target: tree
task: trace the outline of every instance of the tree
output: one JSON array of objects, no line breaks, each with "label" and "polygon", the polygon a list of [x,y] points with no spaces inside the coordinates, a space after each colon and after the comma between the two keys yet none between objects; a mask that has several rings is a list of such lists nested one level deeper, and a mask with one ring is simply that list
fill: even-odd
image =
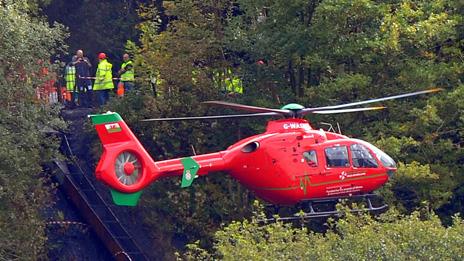
[{"label": "tree", "polygon": [[[81,0],[77,1],[49,0],[51,2],[43,7],[43,11],[48,17],[48,21],[56,21],[66,26],[71,34],[67,41],[72,56],[77,49],[83,49],[85,53],[91,60],[93,64],[97,63],[97,54],[104,51],[115,65],[122,60],[122,56],[124,52],[124,44],[129,40],[136,40],[138,36],[138,32],[135,26],[138,22],[137,10],[139,2],[144,1],[130,1],[126,0],[122,1],[97,0],[85,1]],[[114,66],[115,70],[118,66]]]},{"label": "tree", "polygon": [[[223,56],[222,39],[224,27],[222,19],[222,12],[227,9],[228,1],[220,1],[213,3],[201,1],[181,1],[165,5],[165,12],[171,19],[166,30],[160,32],[159,11],[152,6],[141,6],[140,13],[143,22],[137,26],[141,32],[140,45],[128,43],[128,50],[133,53],[139,88],[138,93],[128,94],[124,99],[109,105],[109,109],[121,113],[137,134],[155,160],[186,156],[196,153],[205,153],[220,150],[239,139],[239,131],[230,133],[231,126],[239,127],[238,123],[233,121],[211,122],[181,122],[153,124],[139,124],[137,120],[144,118],[197,115],[205,113],[205,108],[200,105],[201,101],[223,97],[220,89],[215,87],[213,77],[215,73],[233,65]],[[190,189],[180,189],[179,180],[171,179],[157,182],[144,192],[140,206],[146,217],[145,223],[149,226],[155,238],[161,238],[155,243],[170,258],[173,253],[172,238],[182,238],[188,242],[201,237],[206,242],[221,223],[240,218],[250,212],[247,202],[251,196],[247,191],[234,181],[221,173],[215,173],[208,177],[196,180]],[[155,97],[149,81],[153,76],[158,78]]]},{"label": "tree", "polygon": [[[462,125],[463,35],[462,4],[455,1],[417,1],[409,0],[382,2],[361,0],[351,1],[247,1],[163,1],[162,10],[147,5],[140,9],[142,23],[137,26],[141,32],[139,43],[130,43],[126,46],[134,53],[141,95],[130,96],[110,106],[112,110],[121,111],[130,123],[142,118],[173,116],[191,116],[205,113],[198,103],[205,100],[218,98],[257,106],[278,107],[286,103],[295,102],[310,106],[329,105],[402,93],[438,86],[446,90],[432,97],[387,102],[388,110],[329,117],[323,120],[335,121],[349,127],[343,134],[360,138],[374,143],[400,162],[398,172],[381,192],[389,203],[406,215],[425,204],[448,218],[463,208],[458,199],[462,197]],[[232,207],[248,201],[248,194],[243,197],[236,195],[243,190],[232,181],[218,176],[209,178],[211,183],[200,181],[189,191],[176,191],[176,181],[164,181],[153,186],[147,193],[147,221],[153,229],[166,228],[165,233],[176,229],[190,240],[211,236],[220,223],[240,218],[250,212],[246,207]],[[190,154],[192,144],[198,152],[208,152],[223,148],[243,136],[261,131],[264,123],[254,120],[238,123],[230,121],[209,123],[181,123],[152,125],[133,124],[142,140],[157,160]],[[230,67],[236,68],[245,84],[245,96],[223,96],[214,84],[214,73]],[[157,78],[158,97],[154,97],[148,79]],[[254,231],[258,242],[268,235]],[[331,252],[336,247],[331,245],[319,253]],[[311,117],[313,124],[317,129],[319,117]],[[279,233],[286,235],[288,228],[280,228]],[[450,198],[453,206],[446,206]],[[237,214],[229,217],[225,213]]]},{"label": "tree", "polygon": [[[45,207],[51,204],[50,193],[52,189],[49,184],[41,165],[57,153],[58,142],[45,134],[43,130],[45,126],[53,128],[63,126],[56,112],[35,98],[35,87],[43,83],[53,73],[53,66],[48,62],[51,56],[60,50],[63,43],[64,32],[63,27],[56,24],[52,27],[40,17],[35,16],[30,8],[31,1],[22,0],[18,1],[2,0],[0,6],[0,17],[2,41],[0,41],[0,112],[0,132],[3,136],[0,140],[0,255],[2,259],[15,260],[34,260],[45,257],[46,249],[45,221],[42,212]],[[42,73],[48,68],[48,76]]]},{"label": "tree", "polygon": [[[462,185],[461,172],[462,149],[460,131],[462,123],[459,116],[462,110],[454,101],[459,95],[463,77],[462,5],[454,1],[400,1],[380,2],[360,0],[356,1],[256,1],[240,0],[239,5],[243,13],[230,18],[226,48],[239,54],[245,64],[260,59],[267,61],[258,72],[250,70],[245,74],[261,93],[270,88],[282,98],[282,102],[296,102],[313,106],[336,104],[396,94],[438,86],[450,94],[442,94],[428,100],[419,97],[412,100],[394,101],[385,103],[389,108],[383,112],[348,114],[331,117],[324,117],[324,121],[339,122],[341,126],[351,126],[343,133],[373,142],[403,163],[391,184],[393,201],[400,204],[406,203],[410,211],[429,199],[436,210],[449,200],[453,189]],[[413,182],[418,176],[425,181],[420,184]],[[322,117],[312,117],[313,124]],[[291,91],[294,95],[283,95]]]},{"label": "tree", "polygon": [[329,230],[324,234],[314,233],[304,228],[294,228],[290,225],[279,222],[268,224],[259,223],[256,216],[250,221],[246,220],[234,222],[216,232],[214,248],[207,250],[201,248],[196,244],[189,245],[189,250],[184,257],[193,260],[208,260],[212,259],[231,260],[297,260],[301,259],[320,260],[358,260],[362,259],[403,260],[407,259],[420,260],[448,260],[463,259],[461,245],[464,241],[463,233],[464,225],[462,219],[455,217],[453,223],[450,227],[444,227],[438,217],[426,212],[422,213],[416,212],[409,216],[402,217],[393,211],[389,211],[376,219],[367,214],[355,215],[347,212],[343,218],[329,222]]}]

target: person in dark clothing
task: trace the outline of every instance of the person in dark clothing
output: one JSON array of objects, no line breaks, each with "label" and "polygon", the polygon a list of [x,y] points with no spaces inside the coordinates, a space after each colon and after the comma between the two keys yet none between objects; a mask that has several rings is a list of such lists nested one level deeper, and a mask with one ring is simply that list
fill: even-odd
[{"label": "person in dark clothing", "polygon": [[84,54],[82,50],[78,50],[73,58],[72,62],[76,69],[76,78],[77,82],[76,86],[80,94],[80,105],[86,107],[90,107],[92,104],[92,83],[90,79],[90,69],[92,65],[87,57],[84,57]]}]

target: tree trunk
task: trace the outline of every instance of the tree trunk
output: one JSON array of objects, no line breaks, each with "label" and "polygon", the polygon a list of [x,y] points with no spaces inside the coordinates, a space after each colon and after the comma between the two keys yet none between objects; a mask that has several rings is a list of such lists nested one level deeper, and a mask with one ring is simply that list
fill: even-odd
[{"label": "tree trunk", "polygon": [[298,94],[297,93],[296,81],[294,73],[292,60],[289,60],[288,65],[288,71],[290,83],[292,90],[294,94]]},{"label": "tree trunk", "polygon": [[320,1],[318,0],[309,0],[307,6],[306,11],[308,15],[307,14],[306,25],[307,26],[309,27],[311,23],[315,10]]},{"label": "tree trunk", "polygon": [[308,89],[309,88],[311,87],[312,79],[312,71],[310,67],[307,67],[307,81],[306,85]]},{"label": "tree trunk", "polygon": [[301,97],[304,95],[304,85],[305,75],[304,68],[301,64],[301,66],[299,66],[299,71],[298,88],[298,96]]}]

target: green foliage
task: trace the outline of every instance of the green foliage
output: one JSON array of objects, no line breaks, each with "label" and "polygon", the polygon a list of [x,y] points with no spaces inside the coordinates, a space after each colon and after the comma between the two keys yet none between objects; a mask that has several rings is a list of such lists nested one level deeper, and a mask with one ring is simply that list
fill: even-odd
[{"label": "green foliage", "polygon": [[395,206],[399,209],[404,210],[406,209],[410,211],[422,205],[427,205],[434,209],[437,209],[449,200],[452,194],[453,184],[438,174],[433,172],[429,165],[421,165],[417,162],[414,161],[408,164],[400,163],[397,171],[386,186],[381,191],[389,205]]},{"label": "green foliage", "polygon": [[[199,105],[202,100],[219,99],[259,106],[276,107],[292,102],[311,106],[330,105],[414,91],[438,86],[444,88],[444,92],[433,96],[386,102],[387,110],[381,111],[310,118],[316,128],[318,120],[340,123],[344,134],[372,142],[400,162],[398,171],[380,192],[389,204],[396,207],[402,214],[408,214],[425,204],[448,218],[456,212],[462,212],[464,154],[462,149],[464,80],[463,49],[464,23],[462,2],[449,0],[429,1],[404,0],[396,1],[345,0],[341,1],[267,1],[263,0],[213,1],[162,1],[163,5],[143,5],[138,11],[142,22],[136,27],[141,31],[139,43],[127,42],[126,49],[135,56],[139,92],[109,106],[124,115],[156,160],[191,155],[192,145],[198,154],[219,150],[239,139],[262,130],[264,121],[254,120],[238,123],[233,121],[161,123],[154,125],[135,123],[142,118],[203,115],[208,112]],[[451,242],[449,253],[444,252],[445,246],[432,241],[434,232],[447,241],[443,228],[435,217],[424,221],[414,215],[401,218],[392,215],[389,223],[368,218],[347,218],[337,222],[335,230],[324,235],[294,229],[278,223],[261,228],[251,221],[235,222],[216,235],[216,252],[211,256],[208,250],[197,248],[197,258],[250,259],[297,259],[306,256],[324,260],[339,259],[396,259],[411,258],[426,259],[452,258],[451,254],[459,254]],[[157,233],[171,239],[175,233],[186,234],[189,241],[210,238],[221,222],[227,223],[249,213],[248,196],[236,195],[244,192],[235,182],[218,175],[196,182],[190,190],[179,190],[177,181],[163,181],[150,188],[145,195],[147,224]],[[232,67],[245,84],[245,96],[226,96],[214,87],[213,73]],[[462,221],[457,221],[450,231],[462,231]],[[156,77],[156,98],[148,80]],[[161,18],[168,16],[170,21],[165,27]],[[455,242],[463,242],[457,234],[453,234]],[[166,250],[171,246],[164,239]],[[418,243],[420,237],[428,238]]]},{"label": "green foliage", "polygon": [[[64,46],[62,41],[64,33],[63,28],[58,25],[51,27],[39,17],[32,16],[33,10],[29,9],[29,4],[33,1],[3,1],[0,5],[0,33],[1,37],[0,48],[0,126],[0,258],[7,260],[35,260],[45,257],[46,249],[45,221],[41,212],[43,208],[51,204],[50,193],[53,189],[42,169],[42,164],[56,155],[59,143],[57,139],[49,136],[44,133],[45,128],[56,128],[63,127],[63,123],[58,117],[58,108],[52,109],[36,100],[34,87],[44,83],[53,73],[53,66],[48,61],[51,55],[60,50],[59,45]],[[45,66],[50,70],[48,76],[40,73]]]},{"label": "green foliage", "polygon": [[[133,53],[138,87],[137,93],[128,94],[124,99],[112,102],[107,109],[120,112],[155,160],[187,156],[221,150],[251,132],[251,128],[235,121],[189,122],[170,122],[150,124],[137,122],[144,118],[201,115],[207,112],[200,102],[224,97],[220,90],[215,88],[213,82],[213,75],[216,70],[223,70],[231,66],[231,62],[225,59],[221,37],[223,28],[219,11],[228,0],[212,4],[201,1],[183,1],[170,5],[166,5],[166,12],[177,17],[170,24],[167,30],[158,34],[158,12],[150,7],[141,7],[140,12],[143,22],[137,26],[141,31],[140,45],[136,46],[130,42],[126,44],[127,51]],[[183,238],[189,242],[202,237],[204,244],[208,244],[213,233],[219,228],[220,224],[248,215],[250,193],[233,180],[221,173],[216,173],[208,177],[195,180],[191,188],[180,189],[180,178],[159,181],[144,192],[140,206],[145,216],[144,222],[150,229],[156,238],[161,238],[154,243],[167,254],[165,258],[172,258],[173,248],[172,244],[173,238]],[[158,78],[155,97],[149,81],[152,77]]]},{"label": "green foliage", "polygon": [[83,49],[86,56],[90,58],[95,70],[97,63],[97,53],[104,52],[108,55],[110,62],[116,66],[117,61],[121,61],[124,50],[124,45],[127,40],[136,40],[138,36],[138,32],[134,25],[139,22],[136,10],[138,6],[137,1],[127,1],[93,0],[77,1],[55,0],[45,0],[51,2],[44,9],[44,13],[48,16],[49,20],[58,22],[68,27],[71,34],[67,42],[69,44],[71,56],[79,49]]},{"label": "green foliage", "polygon": [[280,222],[265,225],[258,223],[256,217],[249,221],[233,222],[216,233],[214,248],[210,251],[203,249],[197,243],[189,245],[189,249],[184,258],[190,260],[209,260],[213,259],[230,260],[298,260],[302,259],[315,260],[458,260],[464,258],[461,247],[464,242],[464,224],[462,219],[455,217],[453,224],[449,227],[444,227],[437,216],[430,214],[422,215],[416,212],[409,216],[399,216],[393,211],[389,211],[376,220],[368,214],[355,215],[347,212],[344,217],[330,223],[330,229],[323,235],[309,231],[305,228],[295,228]]}]

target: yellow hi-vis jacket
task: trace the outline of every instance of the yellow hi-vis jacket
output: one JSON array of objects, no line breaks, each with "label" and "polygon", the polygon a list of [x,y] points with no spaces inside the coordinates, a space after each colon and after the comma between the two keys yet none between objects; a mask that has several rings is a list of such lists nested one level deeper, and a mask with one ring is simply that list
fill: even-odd
[{"label": "yellow hi-vis jacket", "polygon": [[103,90],[112,89],[115,87],[114,86],[112,78],[112,64],[110,63],[105,59],[104,59],[99,62],[98,67],[96,73],[96,78],[94,83],[93,90]]},{"label": "yellow hi-vis jacket", "polygon": [[[120,80],[124,82],[126,81],[133,82],[134,80],[134,70],[132,61],[128,60],[130,61],[124,62],[121,66],[121,68],[127,71],[120,75]],[[131,67],[131,68],[127,70],[126,70],[126,67],[130,65]]]},{"label": "yellow hi-vis jacket", "polygon": [[232,93],[243,94],[243,85],[241,79],[233,74],[231,70],[232,69],[228,69],[224,71],[216,71],[214,75],[213,76],[213,80],[217,89],[218,87],[219,89],[228,93]]},{"label": "yellow hi-vis jacket", "polygon": [[67,91],[75,91],[76,79],[76,73],[75,66],[69,66],[69,65],[65,67],[65,77],[66,87]]}]

